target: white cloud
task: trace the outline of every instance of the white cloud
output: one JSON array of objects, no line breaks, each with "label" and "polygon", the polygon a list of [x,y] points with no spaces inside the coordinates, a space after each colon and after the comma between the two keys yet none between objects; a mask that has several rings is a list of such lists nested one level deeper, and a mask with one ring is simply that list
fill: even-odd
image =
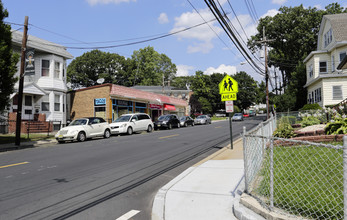
[{"label": "white cloud", "polygon": [[[212,39],[217,37],[215,33],[210,29],[209,25],[211,26],[217,34],[221,34],[222,30],[221,28],[215,25],[217,21],[211,22],[207,25],[205,24],[177,34],[176,35],[180,40],[185,39],[190,39],[200,42],[188,47],[188,53],[199,52],[207,53],[213,48],[213,44],[211,43]],[[180,17],[176,17],[174,27],[170,32],[176,32],[184,29],[204,22],[205,21],[209,21],[215,18],[208,9],[199,10],[200,15],[194,11],[190,12],[183,13]],[[200,16],[201,15],[205,19],[203,20]]]},{"label": "white cloud", "polygon": [[87,0],[88,3],[92,6],[96,5],[97,4],[108,4],[112,3],[117,4],[124,2],[126,3],[131,2],[136,2],[136,0]]},{"label": "white cloud", "polygon": [[266,18],[264,17],[269,16],[274,17],[277,13],[278,15],[279,11],[275,9],[271,9],[269,10],[262,16],[260,17],[262,18]]},{"label": "white cloud", "polygon": [[272,0],[272,3],[275,4],[282,5],[286,2],[288,1],[286,0]]},{"label": "white cloud", "polygon": [[183,65],[179,65],[175,66],[177,67],[177,72],[176,76],[184,76],[193,75],[188,73],[196,68],[192,67],[194,66]]},{"label": "white cloud", "polygon": [[229,75],[234,75],[237,71],[235,66],[225,65],[226,64],[222,64],[217,68],[211,67],[207,68],[204,72],[205,75],[210,75],[214,73],[227,73]]},{"label": "white cloud", "polygon": [[321,5],[320,4],[312,6],[320,10],[323,9]]},{"label": "white cloud", "polygon": [[161,13],[159,17],[158,18],[158,22],[161,24],[168,23],[169,21],[168,17],[166,13]]}]

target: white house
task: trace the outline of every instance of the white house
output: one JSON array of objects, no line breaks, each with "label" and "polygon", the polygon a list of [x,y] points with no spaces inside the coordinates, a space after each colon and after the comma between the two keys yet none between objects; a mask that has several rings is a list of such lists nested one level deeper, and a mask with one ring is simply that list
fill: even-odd
[{"label": "white house", "polygon": [[[34,74],[24,76],[23,104],[22,113],[22,120],[33,120],[36,115],[44,113],[47,121],[55,121],[55,126],[59,126],[60,123],[66,124],[66,94],[67,90],[66,81],[66,59],[72,59],[73,57],[63,46],[29,35],[28,34],[27,49],[31,48],[35,49],[34,58],[34,64],[35,70]],[[20,54],[23,34],[22,32],[14,31],[12,33],[12,43],[14,51]],[[12,102],[10,107],[9,112],[17,112],[18,99],[17,95],[19,82],[15,86],[16,93],[11,95]],[[20,66],[20,61],[19,61],[16,75],[19,76]]]},{"label": "white house", "polygon": [[307,103],[317,103],[321,106],[332,105],[337,104],[347,98],[347,70],[337,70],[337,67],[346,56],[347,48],[347,16],[346,12],[341,14],[324,15],[320,26],[318,37],[317,50],[312,52],[305,58],[304,62],[306,66],[307,74],[307,80],[305,86],[308,92]]}]

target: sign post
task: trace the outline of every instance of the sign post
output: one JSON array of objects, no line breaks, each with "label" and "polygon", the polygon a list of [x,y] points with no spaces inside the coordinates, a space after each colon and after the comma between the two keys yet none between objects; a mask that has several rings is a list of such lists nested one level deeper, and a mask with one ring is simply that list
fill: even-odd
[{"label": "sign post", "polygon": [[221,100],[224,101],[225,101],[225,108],[227,113],[229,113],[229,117],[230,135],[230,139],[231,149],[233,149],[233,143],[232,130],[232,126],[231,113],[234,112],[233,104],[233,100],[237,100],[238,84],[233,78],[228,75],[227,74],[219,84],[219,89],[221,96]]}]

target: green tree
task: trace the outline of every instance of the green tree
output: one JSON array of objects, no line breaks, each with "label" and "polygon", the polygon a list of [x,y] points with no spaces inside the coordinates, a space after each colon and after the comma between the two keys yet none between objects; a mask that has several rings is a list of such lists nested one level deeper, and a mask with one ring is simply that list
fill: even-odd
[{"label": "green tree", "polygon": [[259,82],[261,83],[257,83],[256,94],[256,99],[255,103],[258,104],[262,104],[260,103],[265,104],[266,102],[266,85],[264,81]]},{"label": "green tree", "polygon": [[101,78],[105,78],[104,83],[112,83],[122,85],[126,85],[128,80],[127,71],[129,65],[127,60],[122,56],[113,53],[105,52],[98,50],[94,50],[84,53],[83,55],[76,58],[70,63],[67,69],[67,73],[68,81],[72,83],[72,88],[87,87],[97,85],[97,80]]},{"label": "green tree", "polygon": [[148,47],[133,52],[132,59],[132,70],[129,79],[129,81],[134,83],[131,85],[148,85],[146,86],[155,85],[162,85],[164,80],[165,82],[172,81],[176,74],[177,70],[176,65],[171,62],[171,59],[164,54],[160,54],[156,51],[155,51],[153,47],[148,46]]},{"label": "green tree", "polygon": [[[263,37],[263,27],[265,27],[266,37],[271,40],[268,44],[270,48],[268,56],[268,65],[279,68],[282,76],[282,87],[285,91],[285,97],[273,99],[288,101],[288,103],[283,103],[284,106],[292,105],[291,109],[297,109],[303,106],[306,101],[305,90],[298,89],[298,87],[302,87],[306,82],[306,72],[301,68],[303,61],[311,51],[315,51],[317,47],[317,41],[320,25],[323,15],[328,14],[333,14],[347,12],[347,10],[342,7],[337,3],[332,3],[325,7],[326,10],[320,10],[311,7],[305,8],[301,5],[296,7],[281,7],[278,14],[272,17],[268,16],[264,18],[260,19],[257,29],[259,33],[254,36],[252,36],[248,43],[249,47],[254,51],[262,46],[260,42]],[[293,104],[291,96],[292,97],[297,98]],[[295,88],[291,88],[289,87],[295,83]],[[290,97],[290,99],[285,98]]]},{"label": "green tree", "polygon": [[19,55],[14,53],[12,48],[12,44],[11,27],[10,25],[4,23],[3,20],[8,16],[8,12],[3,6],[1,0],[0,1],[0,68],[1,72],[0,77],[0,112],[3,112],[9,104],[9,97],[14,91],[14,85],[17,80],[18,79],[14,76],[17,70],[16,65],[18,61]]},{"label": "green tree", "polygon": [[255,80],[249,75],[246,72],[242,71],[237,73],[232,77],[238,82],[238,88],[237,99],[238,100],[234,101],[235,105],[236,105],[242,109],[240,110],[245,110],[256,102],[257,94],[257,84]]}]

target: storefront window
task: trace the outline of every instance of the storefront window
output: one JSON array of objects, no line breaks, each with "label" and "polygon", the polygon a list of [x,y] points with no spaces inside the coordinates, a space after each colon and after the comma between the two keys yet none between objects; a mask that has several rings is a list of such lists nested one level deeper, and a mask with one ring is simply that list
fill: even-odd
[{"label": "storefront window", "polygon": [[112,118],[113,116],[112,120],[114,120],[121,116],[121,115],[131,113],[133,112],[133,103],[132,101],[122,100],[113,99],[112,102],[112,111],[113,109]]},{"label": "storefront window", "polygon": [[135,112],[138,113],[145,113],[147,108],[147,104],[146,103],[142,103],[136,102],[135,105],[136,109],[135,107]]},{"label": "storefront window", "polygon": [[94,116],[96,117],[100,117],[104,119],[106,119],[106,98],[97,98],[99,99],[94,99]]}]

